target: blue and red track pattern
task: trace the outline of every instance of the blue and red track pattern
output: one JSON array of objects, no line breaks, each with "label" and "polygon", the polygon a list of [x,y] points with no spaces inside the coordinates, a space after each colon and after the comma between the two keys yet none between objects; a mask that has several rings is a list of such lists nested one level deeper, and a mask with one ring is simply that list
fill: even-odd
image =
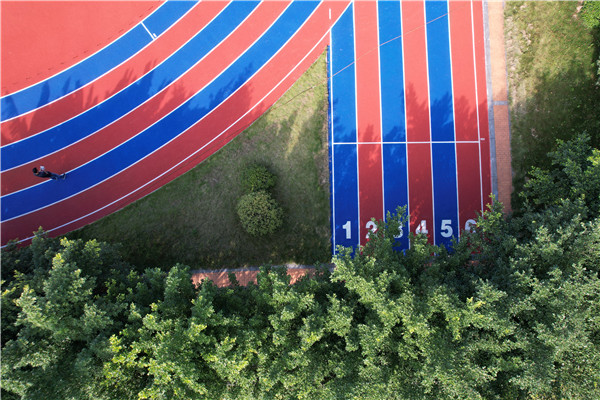
[{"label": "blue and red track pattern", "polygon": [[370,230],[376,229],[371,219],[383,220],[387,212],[406,205],[410,219],[398,235],[398,247],[408,248],[408,231],[427,233],[431,243],[447,245],[473,222],[477,212],[482,210],[491,192],[483,19],[482,2],[458,1],[441,1],[369,2],[355,2],[340,18],[331,32],[330,73],[330,131],[333,245],[354,246],[365,243]]},{"label": "blue and red track pattern", "polygon": [[[412,231],[423,221],[436,243],[445,243],[448,225],[454,234],[481,208],[489,190],[489,147],[487,140],[487,115],[481,2],[350,2],[334,1],[234,1],[118,3],[124,15],[112,22],[107,4],[100,2],[39,4],[69,31],[69,13],[95,14],[98,24],[78,29],[115,31],[112,38],[87,42],[82,31],[82,56],[53,42],[52,50],[38,61],[36,74],[15,62],[5,41],[36,43],[40,55],[48,38],[44,34],[18,36],[15,20],[34,21],[35,9],[14,3],[2,3],[2,96],[1,100],[2,244],[16,237],[26,242],[40,225],[55,236],[76,229],[109,214],[146,195],[184,173],[221,148],[271,106],[331,43],[330,59],[332,192],[334,244],[356,245],[366,234],[368,220],[399,204],[409,204]],[[68,172],[66,181],[41,181],[30,172],[32,167],[42,165],[56,173]]]}]

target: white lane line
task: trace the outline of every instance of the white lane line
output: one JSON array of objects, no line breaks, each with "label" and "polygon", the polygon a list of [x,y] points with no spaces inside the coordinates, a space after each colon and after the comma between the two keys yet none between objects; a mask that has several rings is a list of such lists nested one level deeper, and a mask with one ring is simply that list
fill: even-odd
[{"label": "white lane line", "polygon": [[153,41],[156,37],[158,36],[150,31],[146,26],[143,21],[140,24],[146,31],[151,37]]}]

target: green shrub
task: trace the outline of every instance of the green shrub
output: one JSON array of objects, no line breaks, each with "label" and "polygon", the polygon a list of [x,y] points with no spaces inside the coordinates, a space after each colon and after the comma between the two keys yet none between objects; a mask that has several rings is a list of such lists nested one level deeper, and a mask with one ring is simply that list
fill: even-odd
[{"label": "green shrub", "polygon": [[245,168],[242,173],[242,187],[245,193],[264,191],[268,191],[274,187],[276,182],[276,178],[265,166],[258,164],[252,164]]},{"label": "green shrub", "polygon": [[591,29],[598,27],[600,27],[600,2],[596,1],[591,1],[587,0],[589,1],[585,1],[581,10],[581,14],[584,25]]},{"label": "green shrub", "polygon": [[283,210],[276,201],[270,194],[264,191],[258,191],[249,193],[244,195],[239,199],[237,207],[237,212],[243,227],[250,234],[256,236],[264,235],[272,233],[282,226],[283,222]]}]

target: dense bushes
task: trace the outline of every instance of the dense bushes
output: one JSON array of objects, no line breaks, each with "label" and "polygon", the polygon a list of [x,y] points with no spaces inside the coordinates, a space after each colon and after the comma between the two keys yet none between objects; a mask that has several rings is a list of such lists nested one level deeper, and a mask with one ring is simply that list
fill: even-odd
[{"label": "dense bushes", "polygon": [[237,212],[241,223],[245,230],[252,235],[257,236],[269,234],[274,232],[282,226],[283,222],[283,211],[276,201],[272,198],[270,194],[264,191],[258,191],[243,195],[239,200],[237,206]]},{"label": "dense bushes", "polygon": [[595,28],[600,27],[600,2],[587,0],[583,4],[581,11],[582,20],[587,27],[591,29]]},{"label": "dense bushes", "polygon": [[[36,238],[30,247],[3,254],[2,331],[2,397],[8,399],[395,399],[600,399],[600,217],[595,209],[600,200],[596,184],[577,186],[582,180],[599,177],[600,154],[583,139],[562,144],[553,156],[557,173],[535,173],[524,193],[526,209],[521,215],[503,216],[497,202],[479,219],[475,231],[465,234],[452,253],[430,245],[423,236],[411,237],[411,249],[403,253],[394,251],[398,216],[381,223],[361,253],[341,249],[331,274],[326,268],[292,286],[284,270],[262,267],[256,286],[217,288],[210,281],[193,288],[187,267],[177,265],[168,272],[150,269],[138,274],[121,261],[115,248],[101,243]],[[562,190],[572,183],[574,190]]]},{"label": "dense bushes", "polygon": [[276,178],[265,166],[258,164],[251,164],[243,170],[241,179],[244,192],[248,193],[262,191],[269,191],[275,186]]},{"label": "dense bushes", "polygon": [[273,233],[279,229],[283,224],[283,210],[276,200],[272,196],[270,192],[276,184],[276,177],[265,166],[258,164],[251,164],[242,171],[241,178],[241,185],[245,193],[238,201],[236,210],[242,226],[246,232],[254,236],[261,236]]}]

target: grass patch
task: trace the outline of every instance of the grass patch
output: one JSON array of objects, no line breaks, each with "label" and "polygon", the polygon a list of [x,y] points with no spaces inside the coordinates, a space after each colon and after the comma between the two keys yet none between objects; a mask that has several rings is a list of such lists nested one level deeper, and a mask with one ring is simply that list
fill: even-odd
[{"label": "grass patch", "polygon": [[507,2],[505,10],[505,30],[510,100],[513,167],[515,191],[513,197],[513,207],[518,208],[520,203],[517,195],[521,190],[532,165],[550,169],[547,153],[556,149],[556,139],[567,140],[579,133],[586,131],[590,134],[594,147],[600,146],[600,88],[596,83],[598,53],[600,46],[600,37],[598,29],[592,29],[584,24],[581,17],[581,3],[572,1],[540,2]]},{"label": "grass patch", "polygon": [[[121,243],[127,260],[139,267],[169,267],[178,262],[197,268],[216,268],[290,262],[311,263],[330,262],[329,186],[327,128],[326,58],[324,53],[280,100],[251,126],[218,152],[190,171],[150,195],[99,221],[70,234],[71,237]],[[236,214],[237,200],[242,195],[241,174],[247,165],[257,162],[266,165],[277,177],[277,183],[272,192],[285,211],[283,228],[274,234],[258,238],[245,233]]]}]

